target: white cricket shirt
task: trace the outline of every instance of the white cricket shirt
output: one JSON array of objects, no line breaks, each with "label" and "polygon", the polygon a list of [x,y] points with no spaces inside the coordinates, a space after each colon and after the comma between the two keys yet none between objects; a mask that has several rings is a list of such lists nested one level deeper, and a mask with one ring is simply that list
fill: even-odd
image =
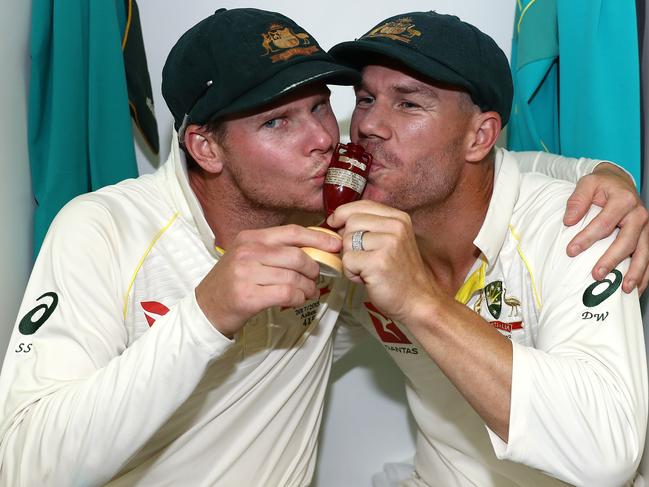
[{"label": "white cricket shirt", "polygon": [[[630,481],[642,455],[647,419],[647,373],[642,325],[637,293],[623,294],[620,284],[629,262],[620,266],[601,283],[595,284],[590,271],[614,237],[607,238],[573,259],[565,255],[568,242],[597,213],[592,209],[584,222],[569,228],[562,223],[566,202],[575,186],[534,173],[520,174],[517,162],[520,157],[528,168],[534,157],[531,153],[514,153],[499,149],[496,156],[494,190],[484,223],[474,243],[482,252],[455,299],[465,303],[513,342],[513,371],[509,437],[507,445],[487,429],[480,418],[422,348],[405,325],[382,315],[359,286],[352,296],[354,315],[382,345],[405,373],[408,402],[417,424],[415,476],[403,486],[551,487],[564,484],[560,480],[586,486],[620,486]],[[547,155],[560,165],[561,158]]]},{"label": "white cricket shirt", "polygon": [[28,284],[0,378],[0,485],[13,486],[183,486],[307,486],[314,470],[317,437],[332,357],[332,332],[347,288],[343,280],[321,280],[320,297],[298,308],[270,309],[250,319],[233,341],[221,335],[210,324],[195,302],[194,289],[219,259],[213,235],[188,184],[184,163],[175,142],[168,162],[160,171],[76,198],[61,211],[49,231]]}]

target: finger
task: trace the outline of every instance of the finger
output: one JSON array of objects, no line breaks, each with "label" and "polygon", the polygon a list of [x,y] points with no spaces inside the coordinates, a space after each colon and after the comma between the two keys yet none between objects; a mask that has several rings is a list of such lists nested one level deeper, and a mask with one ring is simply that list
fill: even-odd
[{"label": "finger", "polygon": [[250,270],[242,263],[257,263],[263,266],[288,269],[299,273],[310,279],[316,280],[319,273],[319,265],[298,247],[276,245],[272,246],[259,244],[249,244],[240,246],[234,248],[225,255],[230,259],[232,259],[239,265],[235,267],[235,273],[238,267],[244,268],[240,272],[250,273]]},{"label": "finger", "polygon": [[390,234],[372,231],[363,231],[361,239],[363,250],[354,250],[352,244],[353,237],[356,232],[346,232],[343,241],[343,254],[351,252],[365,252],[380,249],[387,249],[389,245]]},{"label": "finger", "polygon": [[264,306],[260,309],[265,309],[273,306],[294,307],[302,306],[310,297],[304,293],[301,289],[285,284],[277,284],[275,285],[257,287],[257,295],[260,303],[264,303]]},{"label": "finger", "polygon": [[364,284],[364,282],[360,276],[352,275],[347,275],[346,271],[345,274],[347,278],[347,279],[356,284]]},{"label": "finger", "polygon": [[639,284],[638,289],[639,295],[642,295],[645,291],[649,282],[649,268],[647,268],[643,277]]},{"label": "finger", "polygon": [[[641,234],[638,245],[638,251],[645,252],[643,253],[649,254],[649,227],[645,226]],[[649,263],[646,268],[642,278],[639,282],[638,288],[639,294],[642,294],[646,289],[649,282]]]},{"label": "finger", "polygon": [[260,266],[254,277],[256,284],[262,286],[286,285],[302,291],[304,295],[310,298],[317,297],[318,293],[316,282],[316,278],[308,278],[302,274],[289,269],[276,267]]},{"label": "finger", "polygon": [[342,232],[343,246],[344,247],[346,241],[350,239],[352,235],[358,231],[363,231],[367,233],[390,233],[395,225],[391,218],[386,218],[382,216],[367,214],[355,214],[347,220],[347,222]]},{"label": "finger", "polygon": [[399,239],[408,238],[412,232],[412,224],[409,215],[402,212],[398,212],[387,216],[363,213],[353,215],[349,217],[342,232],[343,241],[349,238],[358,231],[363,231],[367,234],[376,234],[393,235]]},{"label": "finger", "polygon": [[[567,254],[572,257],[577,255],[589,247],[595,242],[609,236],[626,215],[627,211],[622,208],[623,204],[618,200],[610,200],[607,204],[592,221],[573,238],[569,243],[567,249]],[[628,235],[632,233],[633,228],[630,228]],[[636,246],[634,241],[631,250]],[[635,233],[639,234],[639,230]]]},{"label": "finger", "polygon": [[364,276],[366,277],[367,270],[376,267],[370,262],[375,258],[374,255],[377,252],[361,251],[351,251],[343,253],[342,260],[344,273],[347,278],[356,282],[365,282]]},{"label": "finger", "polygon": [[[630,256],[635,249],[637,241],[633,241],[633,237],[623,235],[625,229],[622,229],[615,240],[595,264],[592,270],[593,277],[598,280],[604,279],[609,272],[625,259]],[[638,267],[633,274],[634,280],[637,282],[644,270],[642,259],[636,264]]]},{"label": "finger", "polygon": [[327,219],[327,223],[334,228],[339,228],[345,226],[348,220],[352,215],[361,214],[372,214],[378,216],[393,217],[403,212],[393,208],[368,200],[361,200],[354,202],[345,204],[338,207]]},{"label": "finger", "polygon": [[623,290],[628,293],[632,291],[635,286],[644,288],[646,285],[645,277],[649,268],[649,248],[643,239],[646,232],[643,232],[643,236],[639,242],[631,258],[631,262],[623,283]]},{"label": "finger", "polygon": [[642,276],[642,270],[638,271],[638,269],[634,269],[630,267],[625,276],[623,282],[622,289],[625,293],[629,293],[636,287],[637,283]]},{"label": "finger", "polygon": [[578,181],[577,185],[574,192],[568,199],[563,221],[565,225],[570,226],[575,224],[578,222],[585,216],[593,201],[596,188],[594,184],[592,184],[592,178],[584,177]]},{"label": "finger", "polygon": [[339,252],[341,245],[339,238],[326,232],[319,231],[298,225],[293,224],[258,230],[252,230],[240,232],[235,240],[235,244],[252,242],[256,242],[271,246],[281,246],[312,247],[331,252]]}]

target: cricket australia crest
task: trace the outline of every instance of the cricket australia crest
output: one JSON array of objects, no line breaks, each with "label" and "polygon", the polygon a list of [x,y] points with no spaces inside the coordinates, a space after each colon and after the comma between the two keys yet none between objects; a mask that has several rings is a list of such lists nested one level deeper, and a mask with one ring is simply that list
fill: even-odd
[{"label": "cricket australia crest", "polygon": [[500,317],[502,306],[502,300],[503,290],[502,281],[495,281],[486,285],[484,289],[484,293],[486,300],[487,307],[492,316],[497,319]]},{"label": "cricket australia crest", "polygon": [[421,32],[415,29],[411,18],[407,17],[403,17],[394,21],[389,21],[380,25],[362,37],[386,37],[391,39],[409,43],[412,38],[421,36]]},{"label": "cricket australia crest", "polygon": [[269,30],[265,33],[261,34],[263,40],[262,45],[265,51],[264,56],[270,55],[273,63],[287,60],[296,55],[310,55],[319,50],[318,45],[311,45],[311,40],[309,34],[302,32],[295,33],[292,29],[281,24],[274,24],[269,25]]}]

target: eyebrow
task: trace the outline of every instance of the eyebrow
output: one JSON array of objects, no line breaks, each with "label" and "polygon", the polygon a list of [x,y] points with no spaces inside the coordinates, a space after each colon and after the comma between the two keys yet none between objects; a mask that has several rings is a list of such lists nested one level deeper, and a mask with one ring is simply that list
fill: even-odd
[{"label": "eyebrow", "polygon": [[[282,116],[293,111],[295,107],[288,107],[289,103],[284,103],[269,109],[263,112],[256,114],[255,117],[263,119],[268,119],[277,118],[278,116]],[[331,95],[331,90],[325,86],[323,90],[319,93],[314,93],[314,95],[320,99],[320,102],[325,102],[329,100]]]},{"label": "eyebrow", "polygon": [[[396,93],[407,95],[410,94],[422,94],[437,100],[439,96],[437,92],[433,87],[423,84],[414,84],[397,84],[390,86],[390,90]],[[371,91],[366,85],[361,82],[360,84],[354,85],[354,90],[357,92],[361,90],[367,91]]]},{"label": "eyebrow", "polygon": [[267,120],[265,119],[273,119],[285,114],[287,110],[285,105],[280,106],[255,114],[255,118]]},{"label": "eyebrow", "polygon": [[435,89],[429,86],[422,84],[402,84],[400,85],[394,85],[390,88],[395,92],[401,94],[421,94],[429,96],[435,99],[439,99],[439,96]]}]

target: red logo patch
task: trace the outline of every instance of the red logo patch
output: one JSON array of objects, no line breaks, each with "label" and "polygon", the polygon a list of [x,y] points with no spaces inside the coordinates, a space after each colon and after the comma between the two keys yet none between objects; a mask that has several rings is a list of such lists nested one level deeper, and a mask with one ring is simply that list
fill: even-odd
[{"label": "red logo patch", "polygon": [[505,323],[501,321],[491,321],[490,323],[495,329],[502,330],[509,333],[513,330],[523,329],[522,321],[513,322],[509,323]]},{"label": "red logo patch", "polygon": [[[157,318],[166,314],[169,310],[166,306],[158,302],[152,301],[145,302],[140,303],[144,311],[145,317],[150,328],[153,325]],[[151,316],[155,314],[157,316]]]},{"label": "red logo patch", "polygon": [[368,313],[370,317],[378,335],[382,342],[387,343],[408,344],[412,343],[391,319],[384,315],[370,302],[365,302],[364,304],[368,310]]}]

